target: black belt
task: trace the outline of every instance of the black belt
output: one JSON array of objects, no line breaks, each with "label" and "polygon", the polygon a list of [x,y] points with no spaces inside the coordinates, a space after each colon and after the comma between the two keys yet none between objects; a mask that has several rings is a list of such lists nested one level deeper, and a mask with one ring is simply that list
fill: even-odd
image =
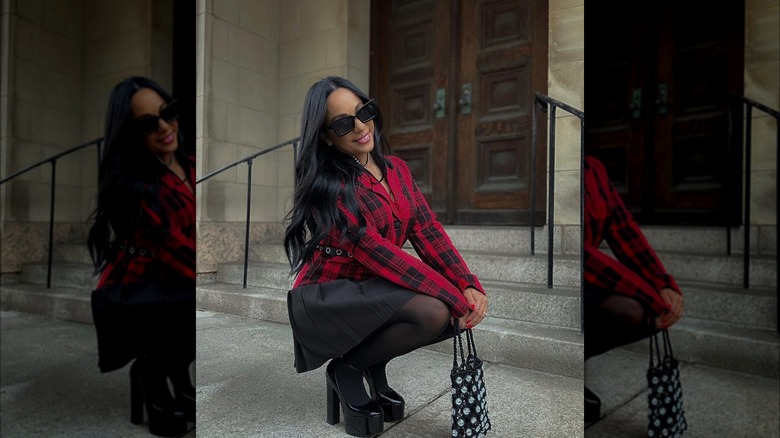
[{"label": "black belt", "polygon": [[147,255],[153,257],[156,255],[151,251],[147,250],[147,249],[134,246],[119,245],[119,249],[125,251],[132,256],[145,256]]},{"label": "black belt", "polygon": [[323,245],[317,245],[315,248],[330,256],[342,256],[353,257],[352,253],[341,249]]}]

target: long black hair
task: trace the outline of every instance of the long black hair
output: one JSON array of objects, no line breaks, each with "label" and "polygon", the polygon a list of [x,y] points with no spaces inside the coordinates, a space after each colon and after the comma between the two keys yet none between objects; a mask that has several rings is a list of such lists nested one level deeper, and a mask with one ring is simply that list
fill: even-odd
[{"label": "long black hair", "polygon": [[[157,83],[146,77],[132,76],[115,85],[110,95],[106,116],[103,150],[98,172],[99,181],[96,208],[89,217],[91,224],[88,236],[88,248],[97,274],[101,272],[115,255],[116,247],[139,230],[150,237],[160,239],[168,235],[168,225],[159,201],[159,185],[161,176],[167,171],[155,154],[144,147],[144,137],[134,129],[131,100],[135,93],[143,88],[154,90],[167,104],[173,101],[173,97]],[[163,220],[163,229],[152,228],[143,215],[141,207],[142,201]],[[175,155],[187,174],[189,163],[183,143],[183,137],[179,129],[178,146]]]},{"label": "long black hair", "polygon": [[[365,103],[370,98],[351,82],[344,78],[332,76],[321,79],[310,88],[305,99],[302,116],[300,143],[295,169],[295,187],[293,197],[293,207],[285,219],[290,221],[285,233],[284,244],[293,274],[298,273],[305,263],[311,260],[316,246],[334,228],[341,230],[342,236],[356,243],[365,234],[366,222],[359,208],[355,194],[355,180],[364,170],[352,157],[325,143],[324,126],[327,110],[326,99],[334,91],[340,88],[349,89]],[[374,147],[371,153],[374,162],[378,164],[383,174],[390,165],[383,155],[390,150],[382,137],[383,118],[378,108],[374,120]],[[348,230],[346,219],[336,205],[340,198],[347,210],[360,220],[358,229]]]}]

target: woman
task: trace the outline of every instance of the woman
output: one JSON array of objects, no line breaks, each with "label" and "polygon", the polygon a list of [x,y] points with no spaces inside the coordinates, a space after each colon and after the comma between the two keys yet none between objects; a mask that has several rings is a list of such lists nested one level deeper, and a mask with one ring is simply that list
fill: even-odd
[{"label": "woman", "polygon": [[[382,144],[382,117],[377,105],[348,80],[329,76],[314,84],[309,90],[304,104],[300,149],[295,167],[296,187],[284,245],[296,279],[287,299],[294,339],[296,370],[300,373],[318,368],[331,358],[326,370],[328,394],[328,424],[339,422],[339,400],[345,416],[345,432],[355,436],[368,436],[383,432],[383,421],[396,421],[404,416],[404,399],[388,385],[385,367],[391,359],[452,336],[450,324],[457,318],[461,327],[475,327],[487,314],[488,303],[478,279],[470,271],[430,209],[411,176],[408,166],[399,158],[385,156],[378,145]],[[401,248],[408,239],[420,257],[416,259]],[[364,377],[368,382],[371,395],[364,388]]]},{"label": "woman", "polygon": [[[119,369],[135,358],[131,368],[131,421],[136,424],[143,422],[143,406],[147,411],[150,433],[163,436],[177,435],[187,431],[187,421],[194,421],[195,395],[188,370],[194,357],[195,202],[195,158],[186,154],[179,129],[176,102],[161,86],[146,77],[131,77],[117,84],[110,95],[105,128],[104,147],[100,164],[97,208],[92,214],[88,245],[100,281],[92,295],[93,313],[98,340],[99,368],[104,373]],[[167,378],[173,383],[174,395],[168,389]]]},{"label": "woman", "polygon": [[[602,163],[589,155],[585,160],[584,173],[585,195],[585,232],[584,253],[585,269],[584,304],[585,360],[623,345],[636,342],[676,323],[682,315],[683,301],[680,289],[672,276],[667,272],[662,263],[625,206],[610,180]],[[592,422],[600,417],[600,400],[593,392],[585,387],[585,422]],[[612,257],[598,248],[605,240],[616,258]]]}]

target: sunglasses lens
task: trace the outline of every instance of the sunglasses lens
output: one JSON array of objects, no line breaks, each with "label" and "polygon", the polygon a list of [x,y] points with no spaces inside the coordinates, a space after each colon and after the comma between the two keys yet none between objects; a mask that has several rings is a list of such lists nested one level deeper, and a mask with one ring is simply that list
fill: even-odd
[{"label": "sunglasses lens", "polygon": [[338,136],[342,136],[346,134],[354,129],[354,117],[344,117],[339,119],[332,122],[330,126],[336,134]]},{"label": "sunglasses lens", "polygon": [[179,115],[178,109],[176,101],[173,101],[160,111],[160,117],[167,122],[171,122],[177,119]]},{"label": "sunglasses lens", "polygon": [[155,116],[146,116],[135,120],[139,131],[144,137],[154,132],[158,129],[159,125],[159,118]]},{"label": "sunglasses lens", "polygon": [[361,122],[365,123],[373,119],[376,115],[376,108],[374,102],[370,101],[362,107],[357,111],[356,117],[361,120]]}]

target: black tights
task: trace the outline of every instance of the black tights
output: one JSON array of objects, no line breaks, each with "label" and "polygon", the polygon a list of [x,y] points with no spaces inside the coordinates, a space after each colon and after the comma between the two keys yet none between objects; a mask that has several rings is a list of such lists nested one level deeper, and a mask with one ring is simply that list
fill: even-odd
[{"label": "black tights", "polygon": [[615,348],[635,342],[648,337],[657,332],[652,320],[647,317],[647,313],[642,305],[636,300],[627,296],[616,294],[610,294],[607,298],[597,303],[589,303],[586,297],[584,330],[585,338],[585,359],[602,354]]},{"label": "black tights", "polygon": [[440,300],[427,295],[418,294],[403,306],[377,331],[342,357],[344,364],[333,370],[337,374],[340,390],[350,402],[358,404],[369,401],[363,383],[362,371],[370,367],[375,387],[381,391],[387,389],[387,383],[385,375],[385,366],[392,359],[446,338],[447,329],[450,323],[450,309]]}]

